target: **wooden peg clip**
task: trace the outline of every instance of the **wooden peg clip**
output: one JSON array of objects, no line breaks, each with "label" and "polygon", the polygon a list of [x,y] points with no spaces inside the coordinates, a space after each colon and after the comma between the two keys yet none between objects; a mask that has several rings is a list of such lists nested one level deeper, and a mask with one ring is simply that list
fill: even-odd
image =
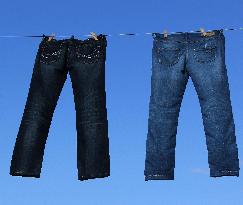
[{"label": "wooden peg clip", "polygon": [[98,40],[98,38],[95,32],[90,32],[91,36],[96,40]]},{"label": "wooden peg clip", "polygon": [[53,38],[54,40],[55,34],[53,33],[49,36],[48,41],[51,41]]},{"label": "wooden peg clip", "polygon": [[200,30],[203,36],[211,36],[215,35],[215,32],[211,31],[210,32],[206,32],[203,28],[200,28]]},{"label": "wooden peg clip", "polygon": [[165,39],[166,38],[168,37],[168,33],[167,30],[164,30],[163,34]]},{"label": "wooden peg clip", "polygon": [[204,29],[205,28],[200,28],[201,34],[202,36],[206,36],[207,34]]}]

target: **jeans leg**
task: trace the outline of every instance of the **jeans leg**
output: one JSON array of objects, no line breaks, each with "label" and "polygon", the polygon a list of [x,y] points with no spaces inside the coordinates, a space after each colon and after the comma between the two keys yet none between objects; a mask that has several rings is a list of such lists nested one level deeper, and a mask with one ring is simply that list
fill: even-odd
[{"label": "jeans leg", "polygon": [[[235,127],[231,104],[229,87],[226,67],[224,61],[224,41],[218,41],[216,53],[217,57],[214,61],[201,63],[195,61],[194,67],[191,70],[190,74],[198,95],[201,109],[208,152],[208,161],[210,169],[210,177],[233,176],[239,176],[239,167],[238,150],[236,142]],[[204,58],[206,59],[204,55],[210,55],[207,53],[202,53],[200,50],[200,53],[196,53],[197,58]]]},{"label": "jeans leg", "polygon": [[70,73],[73,89],[76,113],[77,142],[77,157],[78,179],[82,181],[83,180],[106,177],[110,175],[110,161],[109,150],[108,129],[108,125],[106,105],[105,78],[105,62],[98,62],[89,64],[79,63],[70,68]]},{"label": "jeans leg", "polygon": [[154,62],[152,70],[151,87],[151,93],[149,106],[149,110],[148,131],[146,145],[146,152],[145,169],[144,173],[145,177],[145,181],[150,180],[174,180],[175,155],[176,137],[179,113],[182,100],[188,79],[188,75],[187,72],[183,74],[182,71],[184,65],[182,61],[171,67],[167,67],[158,64]]},{"label": "jeans leg", "polygon": [[[10,175],[17,176],[35,177],[39,178],[40,176],[43,158],[45,145],[54,110],[56,106],[58,99],[66,78],[67,72],[63,70],[63,63],[59,61],[54,63],[46,64],[40,59],[44,60],[45,54],[48,58],[47,51],[41,53],[41,51],[37,53],[36,60],[33,71],[28,95],[24,111],[18,133],[12,157],[10,171]],[[41,44],[40,48],[45,45]]]}]

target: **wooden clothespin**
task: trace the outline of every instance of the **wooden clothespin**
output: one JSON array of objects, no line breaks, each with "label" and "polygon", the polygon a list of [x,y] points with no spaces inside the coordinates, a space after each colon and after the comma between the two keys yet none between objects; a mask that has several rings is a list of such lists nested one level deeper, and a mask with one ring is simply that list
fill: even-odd
[{"label": "wooden clothespin", "polygon": [[51,41],[53,38],[54,40],[55,34],[53,33],[49,36],[48,41]]},{"label": "wooden clothespin", "polygon": [[200,28],[200,30],[202,34],[200,35],[207,36],[212,36],[216,33],[212,31],[211,32],[207,32],[202,28]]},{"label": "wooden clothespin", "polygon": [[164,30],[163,34],[165,39],[166,38],[168,37],[168,33],[167,30]]},{"label": "wooden clothespin", "polygon": [[98,38],[95,32],[90,32],[91,36],[96,40],[98,40]]},{"label": "wooden clothespin", "polygon": [[205,28],[200,28],[201,34],[202,36],[206,36],[207,34],[204,29]]}]

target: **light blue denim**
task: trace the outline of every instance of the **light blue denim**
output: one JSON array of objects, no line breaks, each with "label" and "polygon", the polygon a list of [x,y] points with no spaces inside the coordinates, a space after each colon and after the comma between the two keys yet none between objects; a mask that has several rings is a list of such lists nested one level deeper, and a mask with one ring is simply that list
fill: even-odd
[{"label": "light blue denim", "polygon": [[239,167],[238,150],[236,142],[235,127],[232,110],[228,80],[227,71],[225,63],[225,38],[222,30],[216,30],[212,35],[204,36],[200,33],[190,33],[172,34],[165,38],[163,34],[153,33],[152,65],[151,92],[149,108],[148,131],[146,145],[145,176],[145,180],[174,180],[176,138],[179,112],[186,85],[190,76],[199,98],[208,152],[208,160],[210,171],[210,177],[233,176],[239,176]]}]

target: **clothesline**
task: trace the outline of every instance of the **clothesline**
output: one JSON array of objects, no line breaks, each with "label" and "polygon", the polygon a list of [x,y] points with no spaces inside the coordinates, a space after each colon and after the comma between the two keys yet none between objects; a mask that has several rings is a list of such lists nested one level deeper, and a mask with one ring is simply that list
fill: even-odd
[{"label": "clothesline", "polygon": [[[146,32],[144,33],[127,33],[109,34],[104,34],[102,35],[109,36],[130,36],[147,35],[152,35],[154,33],[159,33],[163,34],[165,32]],[[40,38],[44,36],[50,37],[53,35],[46,35],[42,34],[44,35],[0,35],[0,38],[22,38],[26,37],[35,38]],[[243,27],[239,27],[241,28],[227,28],[219,29],[217,30],[230,31],[235,31],[242,30],[243,32]],[[67,38],[71,36],[72,35],[55,35],[55,38]],[[171,31],[173,32],[167,32],[169,36],[169,34],[174,34],[185,33],[185,32],[179,31],[175,31],[177,32]],[[188,33],[201,32],[203,32],[200,30],[191,30],[186,32],[188,32]],[[75,35],[78,36],[93,36],[90,34],[84,34],[82,35]],[[205,32],[208,32],[215,31],[215,29],[213,30],[205,30]]]}]

